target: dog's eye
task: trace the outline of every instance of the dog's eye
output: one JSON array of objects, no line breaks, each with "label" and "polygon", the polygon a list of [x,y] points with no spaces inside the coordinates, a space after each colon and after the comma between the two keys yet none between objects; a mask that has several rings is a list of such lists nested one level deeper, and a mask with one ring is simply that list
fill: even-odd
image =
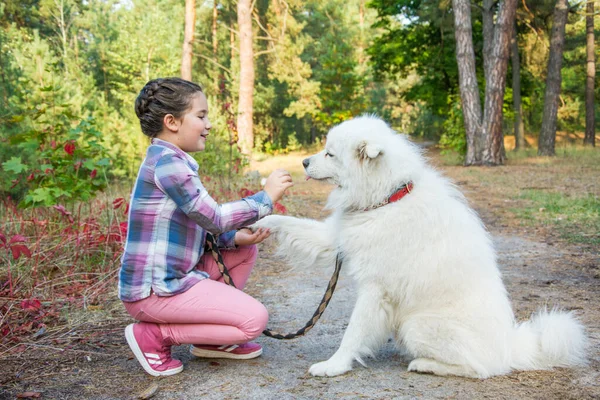
[{"label": "dog's eye", "polygon": [[325,155],[325,157],[334,157],[334,155],[328,152],[326,152]]}]

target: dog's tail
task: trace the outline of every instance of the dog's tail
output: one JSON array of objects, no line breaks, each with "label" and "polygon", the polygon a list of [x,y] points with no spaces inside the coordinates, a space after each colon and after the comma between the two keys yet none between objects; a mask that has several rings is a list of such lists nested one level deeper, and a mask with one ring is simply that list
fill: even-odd
[{"label": "dog's tail", "polygon": [[511,368],[518,370],[547,369],[554,367],[561,367],[581,365],[586,364],[586,357],[587,339],[583,325],[579,322],[572,312],[566,312],[555,309],[548,311],[544,309],[533,315],[531,319],[515,326],[512,350],[512,359]]}]

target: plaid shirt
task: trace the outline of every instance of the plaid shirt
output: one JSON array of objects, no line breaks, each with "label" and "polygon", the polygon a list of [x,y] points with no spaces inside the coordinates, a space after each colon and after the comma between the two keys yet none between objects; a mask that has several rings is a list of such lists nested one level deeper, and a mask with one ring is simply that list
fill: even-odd
[{"label": "plaid shirt", "polygon": [[270,197],[263,191],[240,200],[219,205],[210,196],[199,179],[197,162],[189,155],[174,145],[159,139],[153,139],[141,166],[134,186],[130,205],[127,236],[119,277],[119,299],[130,303],[148,297],[152,291],[160,296],[171,296],[185,291],[202,279],[208,278],[208,273],[194,269],[204,251],[206,231],[219,235],[219,247],[234,248],[235,229],[248,225],[271,213],[273,206]]}]

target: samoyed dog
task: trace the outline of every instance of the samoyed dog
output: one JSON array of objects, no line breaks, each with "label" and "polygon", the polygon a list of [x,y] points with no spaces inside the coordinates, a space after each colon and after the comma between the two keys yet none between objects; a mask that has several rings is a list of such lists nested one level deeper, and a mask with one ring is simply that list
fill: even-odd
[{"label": "samoyed dog", "polygon": [[308,177],[337,185],[328,197],[327,208],[333,212],[326,220],[320,221],[283,216],[267,216],[252,227],[269,227],[278,244],[278,250],[293,265],[312,268],[316,265],[333,266],[338,252],[343,258],[343,267],[357,283],[357,300],[339,348],[328,360],[311,365],[309,372],[317,376],[336,376],[351,370],[354,360],[364,365],[363,357],[372,355],[393,335],[400,350],[411,358],[408,371],[479,378],[509,373],[511,370],[546,369],[556,366],[574,366],[585,362],[586,337],[583,327],[571,312],[541,310],[528,321],[517,324],[496,261],[496,255],[489,235],[478,216],[468,205],[464,197],[451,182],[427,164],[419,149],[403,135],[395,133],[384,121],[372,116],[364,116],[341,123],[328,133],[325,150],[302,161]]}]

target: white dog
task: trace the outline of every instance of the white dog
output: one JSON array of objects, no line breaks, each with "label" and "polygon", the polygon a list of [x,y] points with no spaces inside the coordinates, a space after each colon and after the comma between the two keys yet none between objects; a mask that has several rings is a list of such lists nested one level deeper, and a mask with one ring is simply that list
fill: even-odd
[{"label": "white dog", "polygon": [[339,349],[330,359],[310,366],[310,374],[320,376],[335,376],[351,370],[354,359],[364,365],[363,357],[374,353],[393,334],[400,349],[411,357],[408,371],[481,378],[507,373],[514,369],[546,369],[555,366],[570,366],[584,363],[587,340],[582,326],[571,313],[556,311],[540,311],[528,321],[517,324],[496,263],[496,257],[490,237],[478,217],[455,186],[426,163],[419,149],[404,136],[394,132],[379,118],[365,116],[341,123],[329,132],[325,150],[303,161],[308,177],[338,185],[329,196],[327,207],[334,212],[323,222],[284,216],[268,216],[252,227],[269,227],[279,243],[279,251],[293,264],[311,268],[316,264],[333,266],[338,252],[343,256],[343,266],[357,282],[357,301]]}]

